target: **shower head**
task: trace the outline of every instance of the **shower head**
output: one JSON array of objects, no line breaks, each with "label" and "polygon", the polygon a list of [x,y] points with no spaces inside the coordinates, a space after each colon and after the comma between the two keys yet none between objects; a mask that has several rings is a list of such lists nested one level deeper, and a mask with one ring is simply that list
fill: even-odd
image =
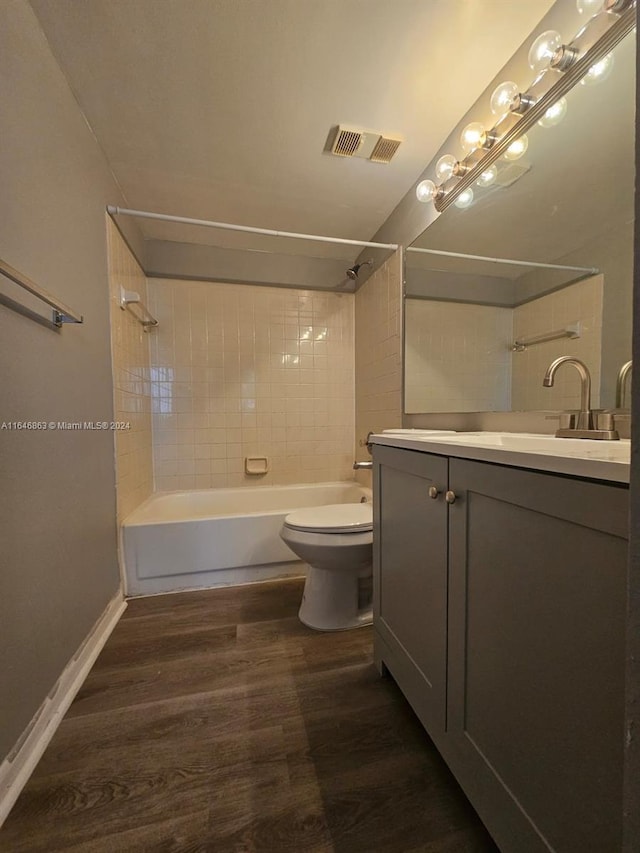
[{"label": "shower head", "polygon": [[358,264],[356,264],[350,268],[346,270],[346,275],[352,280],[357,280],[359,271],[360,268],[365,265],[372,265],[373,260],[368,260]]}]

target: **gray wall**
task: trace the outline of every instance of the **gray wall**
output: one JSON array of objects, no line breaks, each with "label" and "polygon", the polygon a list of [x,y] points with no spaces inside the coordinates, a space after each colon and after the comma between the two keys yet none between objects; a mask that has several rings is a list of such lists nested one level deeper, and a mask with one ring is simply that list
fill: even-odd
[{"label": "gray wall", "polygon": [[[0,351],[1,355],[0,422],[31,420],[58,421],[111,420],[113,412],[110,353],[105,218],[106,203],[123,203],[101,152],[73,97],[26,0],[4,0],[0,6],[0,112],[3,116],[0,152],[0,257],[35,280],[85,316],[84,326],[66,326],[58,333],[0,303]],[[0,759],[7,754],[119,586],[116,546],[114,447],[111,432],[0,431],[0,684]],[[2,279],[0,293],[35,306],[19,289]]]},{"label": "gray wall", "polygon": [[[627,676],[626,689],[624,831],[623,853],[635,853],[640,843],[640,810],[637,805],[640,800],[640,425],[640,370],[632,373],[632,417],[633,421],[630,492],[630,556],[628,580],[627,648],[626,653]],[[640,225],[635,234],[634,286],[634,301],[633,320],[635,329],[640,329]],[[633,334],[633,357],[637,364],[640,360],[640,333]],[[636,223],[640,217],[640,193],[636,185]],[[637,141],[636,170],[640,169],[640,145]],[[640,57],[639,53],[638,81],[640,82]],[[640,107],[640,85],[637,103]]]},{"label": "gray wall", "polygon": [[[626,695],[624,824],[623,853],[636,853],[640,844],[640,810],[637,805],[640,800],[640,565],[640,371],[636,370],[632,375],[632,416],[633,420],[630,489],[630,555],[628,581],[627,647],[626,652],[627,672]],[[640,189],[636,177],[635,192],[634,263],[633,274],[633,359],[638,363],[640,356]],[[638,117],[640,107],[640,52],[636,53],[636,139],[635,170],[637,175],[640,170],[640,137],[638,133]]]}]

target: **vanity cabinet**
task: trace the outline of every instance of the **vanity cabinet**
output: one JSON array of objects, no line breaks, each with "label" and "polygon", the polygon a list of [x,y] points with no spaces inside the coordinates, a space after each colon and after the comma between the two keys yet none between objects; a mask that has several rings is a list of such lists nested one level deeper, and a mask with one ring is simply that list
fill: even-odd
[{"label": "vanity cabinet", "polygon": [[447,506],[441,498],[448,474],[448,460],[432,454],[411,453],[389,448],[375,448],[378,499],[374,503],[374,547],[377,557],[374,561],[374,618],[376,633],[394,655],[393,674],[423,723],[433,737],[444,731],[446,718],[447,568]]},{"label": "vanity cabinet", "polygon": [[[628,513],[628,489],[624,486],[390,447],[374,446],[374,639],[377,665],[390,671],[503,852],[508,853],[615,853],[621,849],[626,577]],[[430,486],[437,487],[437,497],[429,497]]]}]

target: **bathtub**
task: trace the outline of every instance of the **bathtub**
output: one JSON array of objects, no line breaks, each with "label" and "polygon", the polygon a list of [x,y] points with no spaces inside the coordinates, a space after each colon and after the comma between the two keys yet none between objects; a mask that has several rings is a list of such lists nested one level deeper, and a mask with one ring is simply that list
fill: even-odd
[{"label": "bathtub", "polygon": [[359,502],[362,498],[371,499],[371,491],[354,482],[336,482],[317,484],[155,493],[124,520],[121,531],[121,544],[128,595],[151,594],[181,590],[244,583],[286,575],[300,575],[304,566],[278,536],[285,516],[294,509],[329,504]]}]

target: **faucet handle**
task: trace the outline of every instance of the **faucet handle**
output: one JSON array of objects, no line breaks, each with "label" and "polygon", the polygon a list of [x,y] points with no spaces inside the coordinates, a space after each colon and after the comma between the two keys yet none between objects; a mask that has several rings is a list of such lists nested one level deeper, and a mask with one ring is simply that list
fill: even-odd
[{"label": "faucet handle", "polygon": [[606,412],[601,412],[595,413],[596,419],[596,430],[615,431],[615,426],[614,417],[613,413],[604,411]]},{"label": "faucet handle", "polygon": [[561,412],[559,419],[559,429],[576,429],[576,414],[571,412]]}]

